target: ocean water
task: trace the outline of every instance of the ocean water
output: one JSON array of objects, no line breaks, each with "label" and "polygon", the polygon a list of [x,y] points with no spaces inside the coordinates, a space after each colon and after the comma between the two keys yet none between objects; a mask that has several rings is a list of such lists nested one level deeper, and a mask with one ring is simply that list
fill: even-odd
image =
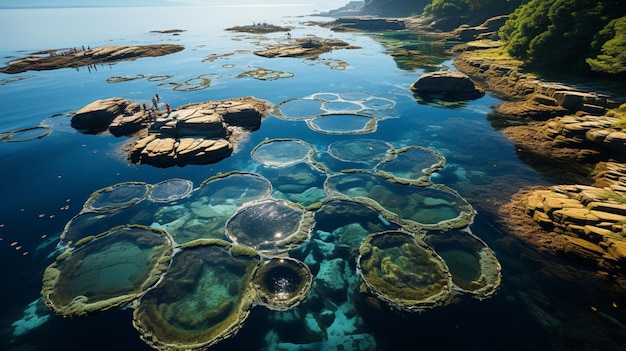
[{"label": "ocean water", "polygon": [[[493,249],[502,266],[502,282],[496,294],[484,300],[461,297],[447,305],[415,314],[375,313],[365,308],[356,308],[359,325],[344,324],[346,329],[357,328],[359,338],[347,338],[351,331],[328,331],[323,338],[302,326],[312,303],[306,303],[290,312],[276,312],[256,306],[237,335],[214,346],[216,350],[330,349],[343,344],[343,349],[410,350],[421,348],[484,350],[621,350],[626,336],[625,297],[588,268],[541,253],[507,233],[498,223],[497,206],[523,186],[561,184],[565,172],[542,168],[541,172],[524,162],[513,145],[488,121],[489,108],[500,101],[492,95],[451,108],[417,103],[407,87],[429,68],[400,68],[376,38],[363,33],[338,33],[306,23],[324,18],[305,16],[314,12],[313,6],[279,6],[217,7],[190,7],[0,10],[0,30],[5,34],[0,44],[0,54],[4,61],[38,50],[88,46],[172,43],[186,46],[184,51],[171,55],[95,67],[0,75],[0,133],[47,125],[51,134],[24,142],[0,142],[2,164],[0,222],[0,350],[150,350],[132,326],[132,308],[115,309],[85,317],[62,318],[40,304],[41,279],[45,268],[55,260],[60,234],[94,191],[122,182],[145,182],[152,185],[171,178],[188,179],[196,188],[207,178],[229,171],[264,172],[250,155],[254,148],[267,139],[298,138],[322,154],[335,142],[365,138],[385,141],[397,149],[413,145],[432,149],[446,158],[446,166],[431,177],[434,182],[446,185],[464,197],[478,211],[470,230]],[[148,102],[155,93],[174,108],[192,102],[252,96],[277,104],[284,103],[286,114],[305,113],[309,100],[291,106],[287,101],[321,96],[338,100],[328,106],[330,110],[360,109],[369,101],[369,110],[375,117],[375,130],[360,134],[344,134],[345,130],[358,129],[359,120],[325,121],[309,124],[302,119],[269,116],[258,130],[248,134],[231,157],[210,165],[163,168],[130,164],[121,150],[129,138],[78,133],[69,124],[71,113],[95,100],[112,97]],[[341,39],[361,49],[332,51],[315,59],[283,58],[268,59],[253,55],[252,51],[284,39],[285,33],[257,35],[224,31],[226,27],[264,22],[293,26],[292,37],[319,36]],[[290,74],[273,81],[237,76],[256,67]],[[181,92],[164,83],[189,84],[191,89]],[[211,79],[209,87],[193,87],[202,77]],[[179,35],[150,32],[170,29],[184,29]],[[334,227],[335,223],[319,223],[318,230]],[[120,82],[107,82],[116,77],[136,78]],[[356,291],[347,289],[345,299],[351,300]],[[265,170],[266,177],[273,178],[272,170]],[[450,67],[450,61],[443,61],[441,67]],[[311,125],[332,133],[315,130]]]}]

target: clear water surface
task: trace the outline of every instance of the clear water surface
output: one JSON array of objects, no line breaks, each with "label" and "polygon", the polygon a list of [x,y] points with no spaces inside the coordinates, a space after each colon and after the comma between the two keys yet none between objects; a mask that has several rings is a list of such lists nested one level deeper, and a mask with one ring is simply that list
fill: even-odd
[{"label": "clear water surface", "polygon": [[[0,142],[1,175],[0,196],[0,350],[149,350],[131,324],[132,309],[117,309],[81,318],[61,318],[38,305],[43,270],[54,260],[61,231],[94,191],[122,182],[158,183],[171,178],[189,179],[196,187],[209,177],[233,170],[253,172],[259,168],[250,155],[253,148],[267,138],[299,138],[321,152],[334,142],[358,137],[383,140],[398,148],[415,145],[431,148],[446,157],[446,166],[432,177],[434,182],[447,185],[465,197],[479,212],[471,229],[494,250],[503,267],[503,282],[496,295],[484,301],[465,300],[419,314],[373,318],[364,313],[362,331],[374,339],[377,350],[452,349],[479,350],[623,350],[626,334],[625,297],[604,288],[585,268],[544,255],[499,229],[496,207],[523,186],[560,183],[558,176],[542,175],[519,159],[513,144],[491,125],[486,115],[499,100],[489,95],[454,109],[418,104],[407,88],[425,71],[400,69],[381,44],[363,33],[337,33],[303,23],[312,18],[294,16],[313,12],[311,6],[286,7],[192,7],[0,10],[0,54],[4,61],[38,50],[69,47],[169,43],[185,45],[185,51],[170,55],[96,67],[0,75],[0,133],[44,125],[50,127],[50,135],[25,142]],[[303,120],[268,117],[259,130],[248,135],[231,157],[210,165],[166,168],[129,164],[121,151],[128,138],[109,135],[84,135],[70,128],[69,114],[97,99],[118,97],[147,102],[156,92],[174,108],[187,103],[252,95],[275,104],[314,95],[376,96],[395,104],[379,114],[375,132],[359,135],[313,131]],[[264,22],[294,26],[292,37],[314,36],[339,38],[361,48],[357,50],[337,50],[315,59],[266,59],[250,52],[282,38],[284,33],[261,35],[226,32],[224,27]],[[235,350],[295,349],[306,340],[298,323],[280,323],[281,318],[298,316],[298,312],[274,312],[257,306],[238,335],[213,347],[217,350]],[[147,76],[171,76],[166,82],[195,84],[201,76],[212,80],[206,89],[175,91]],[[236,76],[255,67],[293,73],[279,79],[265,80]],[[308,343],[303,350],[326,349],[331,343]],[[180,35],[150,33],[169,29],[185,29]],[[145,77],[109,84],[110,77],[140,77]],[[340,109],[351,104],[339,101],[328,107]],[[337,61],[348,63],[335,70]]]}]

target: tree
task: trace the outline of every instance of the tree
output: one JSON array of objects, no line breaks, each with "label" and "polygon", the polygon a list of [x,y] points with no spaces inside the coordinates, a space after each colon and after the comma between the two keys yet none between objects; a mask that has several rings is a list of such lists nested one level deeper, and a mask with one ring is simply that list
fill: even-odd
[{"label": "tree", "polygon": [[[615,27],[607,28],[604,35],[599,34],[612,20],[626,15],[626,7],[620,4],[621,0],[532,0],[514,11],[507,22],[500,28],[500,36],[507,41],[506,50],[513,56],[524,60],[530,65],[540,69],[572,73],[589,72],[592,61],[597,69],[603,65],[611,65],[612,60],[620,60],[618,39],[603,46],[613,35]],[[589,62],[585,60],[592,57],[596,57]],[[594,45],[594,40],[600,44]]]},{"label": "tree", "polygon": [[594,58],[587,58],[586,62],[591,68],[594,71],[604,72],[614,74],[626,72],[626,15],[610,22],[598,33],[597,38],[594,42],[594,46],[601,46],[601,53]]}]

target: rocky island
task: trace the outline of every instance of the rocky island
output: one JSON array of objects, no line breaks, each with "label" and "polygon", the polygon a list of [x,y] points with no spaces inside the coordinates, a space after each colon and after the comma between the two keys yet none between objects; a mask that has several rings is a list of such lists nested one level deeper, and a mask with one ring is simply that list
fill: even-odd
[{"label": "rocky island", "polygon": [[263,34],[277,32],[289,32],[294,28],[290,27],[279,26],[275,25],[266,23],[255,23],[251,25],[237,26],[232,27],[225,29],[228,31],[241,32],[259,34]]},{"label": "rocky island", "polygon": [[256,55],[269,58],[280,57],[314,58],[324,53],[332,51],[336,49],[358,49],[358,47],[349,45],[348,43],[338,39],[329,39],[314,37],[305,37],[307,38],[290,39],[284,42],[273,45],[261,50],[253,51]]},{"label": "rocky island", "polygon": [[243,97],[217,101],[210,101],[188,104],[170,111],[147,109],[138,103],[121,98],[111,98],[95,101],[77,111],[72,117],[71,124],[74,128],[85,133],[95,134],[107,131],[116,136],[132,136],[124,150],[130,162],[141,164],[147,164],[159,167],[183,166],[190,164],[207,164],[216,162],[231,155],[236,144],[243,134],[258,129],[263,118],[267,116],[272,107],[268,102],[251,97]]},{"label": "rocky island", "polygon": [[122,61],[130,61],[145,57],[156,57],[174,53],[184,50],[183,46],[171,44],[157,44],[155,45],[119,46],[105,46],[94,48],[87,47],[45,50],[32,53],[25,57],[15,59],[8,62],[4,67],[0,68],[0,72],[10,74],[22,73],[31,70],[39,71],[66,68],[77,68],[103,64],[111,64]]}]

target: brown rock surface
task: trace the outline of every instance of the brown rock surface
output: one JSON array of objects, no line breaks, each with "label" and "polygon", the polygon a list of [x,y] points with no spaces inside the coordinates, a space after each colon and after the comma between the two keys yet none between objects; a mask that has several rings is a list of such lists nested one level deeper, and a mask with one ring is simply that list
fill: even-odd
[{"label": "brown rock surface", "polygon": [[315,58],[322,54],[338,49],[356,49],[359,47],[351,46],[342,40],[336,39],[326,39],[314,37],[289,40],[285,42],[270,46],[265,49],[256,51],[253,53],[259,56],[271,58],[276,57],[290,57]]},{"label": "brown rock surface", "polygon": [[437,71],[423,74],[420,78],[409,87],[415,94],[423,97],[435,94],[441,94],[445,96],[447,100],[458,100],[475,99],[483,96],[484,92],[475,86],[474,82],[466,74],[455,71]]},{"label": "brown rock surface", "polygon": [[501,207],[500,213],[510,228],[513,234],[545,250],[593,265],[616,274],[623,274],[626,267],[626,194],[624,185],[626,180],[626,167],[618,163],[607,162],[598,165],[596,175],[596,186],[570,185],[557,185],[546,188],[540,187],[523,190],[513,196],[511,202]]},{"label": "brown rock surface", "polygon": [[133,60],[144,57],[154,57],[161,56],[177,52],[183,50],[183,46],[171,44],[158,44],[156,45],[128,46],[106,46],[83,50],[73,49],[69,49],[47,50],[33,53],[26,57],[13,60],[7,63],[7,66],[0,68],[0,72],[11,74],[20,73],[32,70],[38,71],[65,68],[75,68],[107,63],[112,63],[123,61]]}]

